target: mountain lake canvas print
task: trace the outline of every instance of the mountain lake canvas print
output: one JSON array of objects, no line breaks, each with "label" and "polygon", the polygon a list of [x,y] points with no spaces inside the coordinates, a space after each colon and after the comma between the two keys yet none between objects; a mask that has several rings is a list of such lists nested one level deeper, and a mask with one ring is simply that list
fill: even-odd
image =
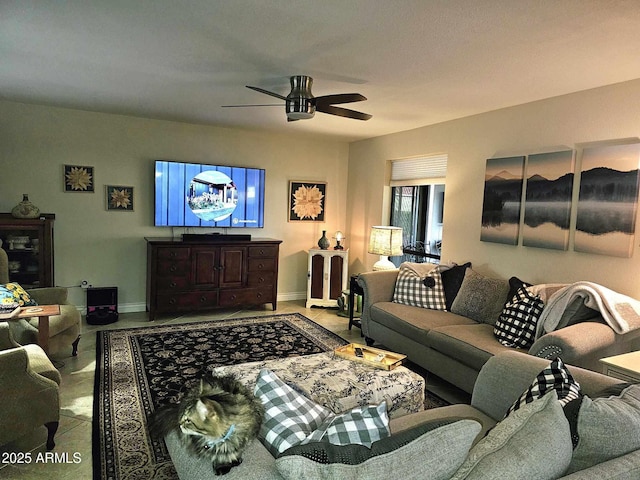
[{"label": "mountain lake canvas print", "polygon": [[574,159],[573,150],[562,151],[540,154],[529,155],[527,159],[526,172],[526,186],[523,233],[523,245],[534,247],[563,250],[568,249],[572,197],[574,178]]},{"label": "mountain lake canvas print", "polygon": [[577,209],[577,219],[574,248],[576,251],[624,257],[630,257],[634,246],[636,213],[638,200],[640,153],[640,143],[598,147],[584,149],[582,157],[579,198]]},{"label": "mountain lake canvas print", "polygon": [[481,241],[517,245],[518,242],[523,178],[524,156],[488,159],[486,165],[485,183],[482,216]]}]

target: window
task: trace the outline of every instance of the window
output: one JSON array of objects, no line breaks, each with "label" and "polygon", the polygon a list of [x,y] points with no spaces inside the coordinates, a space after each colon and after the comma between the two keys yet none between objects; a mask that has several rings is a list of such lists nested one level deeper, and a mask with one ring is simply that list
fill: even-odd
[{"label": "window", "polygon": [[443,219],[445,185],[444,180],[446,173],[447,155],[442,155],[392,161],[391,184],[392,188],[390,225],[403,228],[404,256],[390,259],[398,266],[403,261],[423,262],[428,261],[438,263],[440,259]]}]

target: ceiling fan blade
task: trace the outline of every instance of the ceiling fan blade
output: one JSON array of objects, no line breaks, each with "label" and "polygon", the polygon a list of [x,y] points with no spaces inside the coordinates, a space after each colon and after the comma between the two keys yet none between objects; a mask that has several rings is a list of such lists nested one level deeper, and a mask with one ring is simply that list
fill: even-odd
[{"label": "ceiling fan blade", "polygon": [[349,103],[363,101],[367,100],[367,98],[360,94],[356,93],[349,93],[347,94],[337,94],[321,96],[315,98],[316,106],[321,105],[327,105]]},{"label": "ceiling fan blade", "polygon": [[244,104],[240,105],[221,105],[221,107],[225,108],[246,107],[255,107],[274,106],[283,107],[286,105],[282,104]]},{"label": "ceiling fan blade", "polygon": [[316,105],[316,109],[317,111],[333,115],[345,117],[360,120],[368,120],[373,117],[371,115],[360,112],[330,105],[322,105],[320,106]]},{"label": "ceiling fan blade", "polygon": [[276,93],[257,87],[249,86],[247,85],[246,87],[255,91],[272,96],[278,98],[282,100],[286,100],[286,97]]}]

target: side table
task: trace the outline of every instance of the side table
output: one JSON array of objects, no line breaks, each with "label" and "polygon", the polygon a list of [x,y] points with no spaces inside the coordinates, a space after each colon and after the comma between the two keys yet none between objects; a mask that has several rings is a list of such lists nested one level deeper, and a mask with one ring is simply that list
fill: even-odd
[{"label": "side table", "polygon": [[60,315],[60,309],[59,305],[42,305],[40,306],[34,306],[22,307],[16,318],[20,319],[25,318],[38,317],[39,320],[38,325],[38,344],[44,351],[47,355],[49,350],[49,316]]},{"label": "side table", "polygon": [[350,276],[349,293],[349,321],[348,328],[350,331],[353,325],[357,326],[355,327],[361,328],[361,321],[354,318],[354,312],[356,300],[355,295],[361,295],[364,302],[364,292],[362,288],[357,281],[359,275],[354,274]]},{"label": "side table", "polygon": [[631,383],[636,383],[640,382],[640,351],[635,351],[629,353],[608,357],[599,360],[604,365],[603,373],[609,376]]}]

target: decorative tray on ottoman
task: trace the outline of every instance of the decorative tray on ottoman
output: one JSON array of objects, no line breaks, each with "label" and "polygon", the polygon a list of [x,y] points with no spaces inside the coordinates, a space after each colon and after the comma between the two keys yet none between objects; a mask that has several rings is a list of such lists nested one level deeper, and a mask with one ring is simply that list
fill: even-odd
[{"label": "decorative tray on ottoman", "polygon": [[[338,356],[380,369],[391,370],[401,365],[406,356],[404,355],[360,344],[352,343],[335,349],[334,353]],[[357,355],[357,348],[361,351],[362,355]]]}]

